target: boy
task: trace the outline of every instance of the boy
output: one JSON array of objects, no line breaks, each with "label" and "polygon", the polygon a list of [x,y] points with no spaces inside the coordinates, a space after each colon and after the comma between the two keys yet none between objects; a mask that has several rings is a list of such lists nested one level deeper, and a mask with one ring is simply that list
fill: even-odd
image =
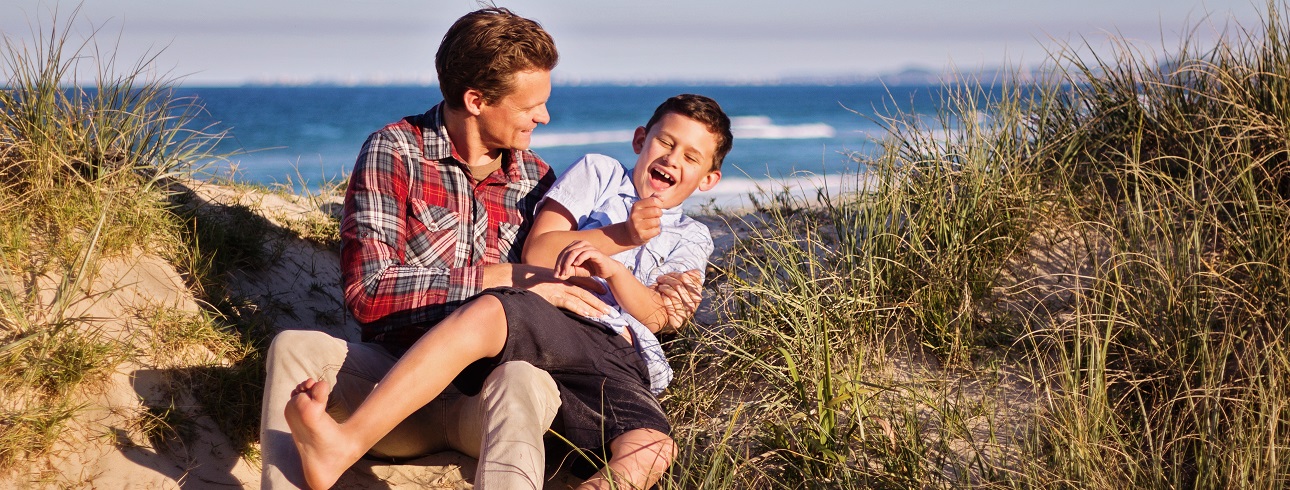
[{"label": "boy", "polygon": [[558,278],[593,277],[605,285],[618,307],[604,312],[562,311],[535,293],[513,288],[489,289],[419,338],[350,418],[340,425],[325,414],[327,384],[307,379],[296,388],[286,412],[311,487],[326,487],[402,419],[433,398],[451,381],[467,394],[475,391],[496,365],[521,359],[549,372],[560,389],[562,404],[556,420],[563,436],[578,448],[601,448],[609,441],[610,462],[582,488],[607,488],[611,483],[645,489],[658,481],[676,453],[669,426],[655,396],[666,386],[671,374],[653,333],[667,323],[667,310],[659,293],[647,286],[663,274],[702,268],[713,248],[706,227],[681,215],[679,205],[696,190],[710,190],[720,179],[720,164],[732,145],[728,118],[714,101],[703,96],[683,95],[666,100],[634,135],[632,148],[640,156],[629,176],[612,158],[592,154],[577,163],[554,185],[541,206],[523,254],[526,263],[553,267]]}]

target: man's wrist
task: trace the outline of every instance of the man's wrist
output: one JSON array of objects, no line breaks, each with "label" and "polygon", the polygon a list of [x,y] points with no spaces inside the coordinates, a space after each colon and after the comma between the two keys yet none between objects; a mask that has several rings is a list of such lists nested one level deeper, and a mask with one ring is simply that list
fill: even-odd
[{"label": "man's wrist", "polygon": [[483,289],[498,287],[509,287],[514,286],[513,276],[514,276],[513,264],[507,263],[496,263],[482,266],[482,283]]}]

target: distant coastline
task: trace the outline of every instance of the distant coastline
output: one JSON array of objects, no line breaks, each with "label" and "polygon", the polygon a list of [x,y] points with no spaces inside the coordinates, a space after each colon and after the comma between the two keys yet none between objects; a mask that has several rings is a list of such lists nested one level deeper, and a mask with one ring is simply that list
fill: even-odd
[{"label": "distant coastline", "polygon": [[[554,74],[553,84],[558,87],[604,86],[611,87],[692,86],[885,86],[889,87],[935,85],[956,78],[968,76],[984,80],[1018,79],[1023,81],[1040,79],[1045,72],[1037,67],[1014,68],[1001,65],[969,70],[941,70],[920,66],[912,66],[898,70],[873,74],[853,73],[849,74],[791,75],[773,77],[701,78],[649,78],[629,79],[583,78],[561,76],[558,72]],[[214,87],[437,87],[437,80],[430,74],[422,76],[393,78],[389,77],[304,78],[289,77],[255,78],[240,82],[188,82],[181,85],[188,88]]]}]

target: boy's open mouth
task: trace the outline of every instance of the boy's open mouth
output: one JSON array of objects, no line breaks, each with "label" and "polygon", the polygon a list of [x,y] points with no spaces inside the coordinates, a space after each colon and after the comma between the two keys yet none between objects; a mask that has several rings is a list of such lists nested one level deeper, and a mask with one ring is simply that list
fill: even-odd
[{"label": "boy's open mouth", "polygon": [[649,172],[653,186],[657,190],[662,190],[675,185],[676,181],[674,177],[656,168],[651,168]]}]

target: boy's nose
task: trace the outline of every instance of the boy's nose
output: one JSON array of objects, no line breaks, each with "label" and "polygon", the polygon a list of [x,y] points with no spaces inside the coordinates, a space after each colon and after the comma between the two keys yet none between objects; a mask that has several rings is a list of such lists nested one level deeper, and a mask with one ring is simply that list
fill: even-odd
[{"label": "boy's nose", "polygon": [[682,152],[678,150],[674,150],[667,153],[666,157],[664,160],[665,163],[670,166],[677,166],[680,161],[685,157]]}]

